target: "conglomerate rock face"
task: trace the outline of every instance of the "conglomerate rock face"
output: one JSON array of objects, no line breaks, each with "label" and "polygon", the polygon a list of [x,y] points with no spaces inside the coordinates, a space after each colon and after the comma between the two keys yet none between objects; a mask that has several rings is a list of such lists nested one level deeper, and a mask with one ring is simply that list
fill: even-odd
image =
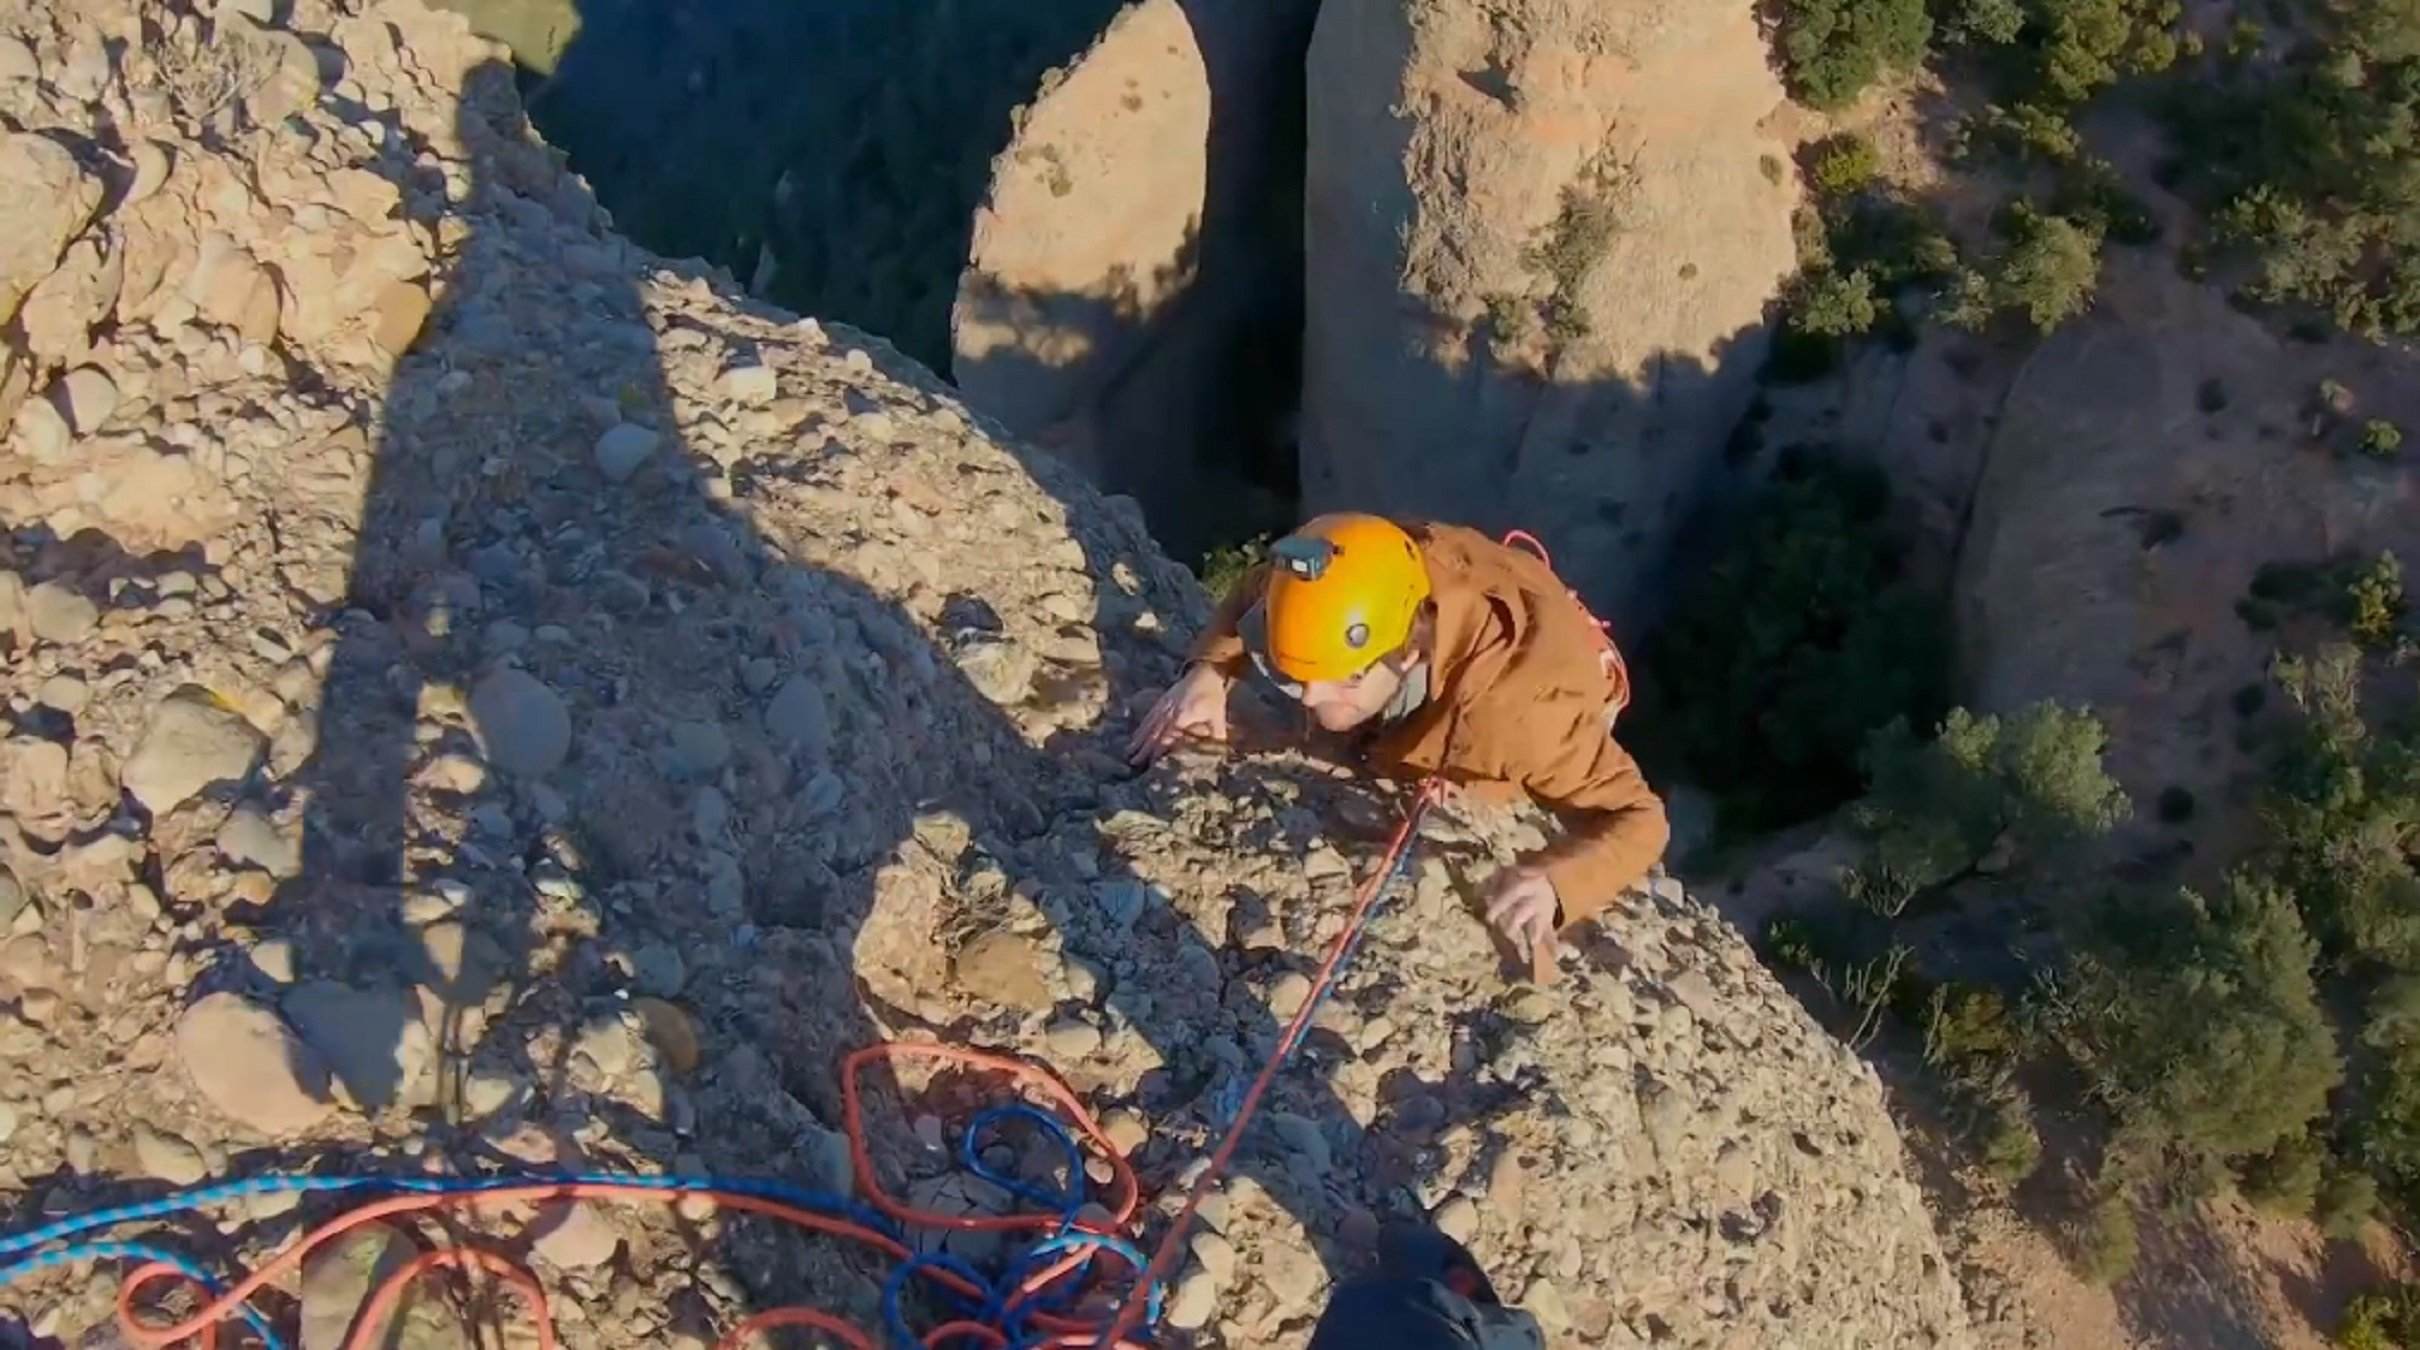
[{"label": "conglomerate rock face", "polygon": [[1746,0],[1531,0],[1481,7],[1441,0],[1335,0],[1323,6],[1310,50],[1302,458],[1305,493],[1315,505],[1352,504],[1460,519],[1479,509],[1552,541],[1563,569],[1625,630],[1648,620],[1674,533],[1723,475],[1725,440],[1750,400],[1767,341],[1766,310],[1796,266],[1790,218],[1799,197],[1788,145],[1769,125],[1784,96]]},{"label": "conglomerate rock face", "polygon": [[[1203,601],[1124,504],[990,426],[883,342],[748,304],[729,284],[633,250],[524,124],[499,52],[413,3],[298,0],[264,28],[246,6],[36,4],[0,21],[11,432],[0,454],[0,697],[0,1194],[21,1221],[123,1199],[140,1178],[181,1184],[284,1167],[450,1174],[553,1168],[768,1175],[847,1192],[837,1061],[872,1039],[944,1037],[1047,1059],[1082,1093],[1141,1173],[1154,1225],[1292,1010],[1393,805],[1297,753],[1182,760],[1135,777],[1116,750],[1142,699],[1172,675]],[[1717,917],[1666,881],[1624,903],[1551,991],[1506,984],[1469,898],[1537,826],[1447,815],[1281,1085],[1172,1291],[1170,1324],[1202,1343],[1295,1345],[1382,1220],[1427,1213],[1470,1240],[1501,1286],[1575,1344],[1962,1345],[1962,1314],[1872,1075],[1806,1018]],[[756,1308],[810,1301],[877,1326],[881,1269],[860,1250],[694,1207],[591,1205],[479,1212],[472,1228],[531,1250],[569,1344],[702,1346]],[[885,1186],[929,1205],[998,1208],[1006,1197],[957,1174],[940,1125],[962,1119],[969,1084],[884,1077],[869,1122]],[[305,1344],[330,1343],[402,1232],[372,1229],[299,1282]],[[109,1281],[61,1271],[11,1285],[0,1307],[70,1344],[111,1321]],[[168,1237],[216,1266],[255,1262],[292,1231],[292,1197],[256,1197]],[[993,1164],[1048,1179],[1065,1164],[1045,1142],[1003,1133]],[[409,1320],[413,1345],[469,1344],[451,1305],[426,1298]]]}]

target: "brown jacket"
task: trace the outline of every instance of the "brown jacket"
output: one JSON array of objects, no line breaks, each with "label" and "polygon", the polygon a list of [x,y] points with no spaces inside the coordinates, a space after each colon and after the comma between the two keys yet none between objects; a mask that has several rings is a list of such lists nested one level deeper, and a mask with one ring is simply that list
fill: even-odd
[{"label": "brown jacket", "polygon": [[[1565,817],[1568,832],[1537,859],[1557,888],[1566,924],[1593,916],[1660,858],[1670,834],[1664,807],[1632,758],[1610,736],[1610,715],[1629,693],[1618,672],[1610,681],[1601,662],[1599,635],[1562,581],[1538,558],[1463,527],[1407,523],[1427,565],[1436,615],[1428,700],[1403,720],[1380,731],[1369,749],[1372,764],[1391,777],[1431,777],[1501,800],[1522,791]],[[1254,569],[1237,583],[1195,645],[1192,657],[1238,679],[1251,669],[1238,623],[1263,590],[1266,569]]]}]

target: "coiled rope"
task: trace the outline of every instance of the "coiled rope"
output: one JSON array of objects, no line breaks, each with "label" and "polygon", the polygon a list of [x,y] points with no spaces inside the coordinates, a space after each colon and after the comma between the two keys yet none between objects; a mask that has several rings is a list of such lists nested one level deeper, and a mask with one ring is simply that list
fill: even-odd
[{"label": "coiled rope", "polygon": [[[74,1215],[0,1239],[0,1288],[56,1268],[106,1261],[132,1262],[116,1297],[119,1328],[131,1345],[150,1350],[186,1344],[216,1350],[223,1327],[240,1321],[270,1350],[288,1346],[251,1299],[318,1249],[358,1229],[393,1217],[458,1208],[604,1200],[669,1204],[692,1198],[873,1247],[896,1262],[881,1290],[885,1333],[894,1350],[972,1343],[995,1350],[1074,1350],[1077,1346],[1142,1350],[1130,1337],[1157,1322],[1165,1284],[1205,1195],[1223,1176],[1265,1096],[1359,946],[1379,902],[1405,868],[1420,822],[1442,794],[1433,782],[1422,785],[1379,865],[1362,883],[1305,999],[1242,1099],[1230,1124],[1150,1258],[1121,1236],[1134,1222],[1140,1195],[1133,1171],[1070,1087],[1043,1065],[1010,1055],[939,1043],[883,1042],[851,1052],[841,1067],[844,1125],[861,1202],[769,1179],[595,1173],[474,1177],[262,1175]],[[868,1143],[860,1084],[866,1067],[893,1059],[931,1061],[1001,1074],[1050,1102],[1056,1112],[1025,1103],[990,1107],[973,1116],[960,1138],[961,1163],[968,1171],[1036,1209],[1004,1215],[944,1214],[907,1205],[882,1189]],[[225,1287],[192,1260],[156,1244],[91,1237],[104,1230],[265,1195],[358,1196],[361,1203],[285,1244],[254,1270]],[[361,1308],[344,1350],[374,1350],[412,1285],[440,1269],[476,1269],[495,1277],[526,1304],[541,1350],[558,1346],[545,1289],[525,1266],[499,1253],[470,1245],[424,1251],[385,1276]],[[981,1158],[983,1137],[1012,1119],[1030,1126],[1062,1153],[1070,1184],[1056,1192],[992,1169]],[[905,1241],[911,1229],[1038,1233],[1040,1238],[993,1278],[945,1252],[916,1253]],[[876,1350],[877,1341],[849,1322],[815,1308],[781,1307],[754,1314],[728,1331],[717,1350],[737,1350],[777,1327],[821,1329],[852,1350]],[[1105,1254],[1125,1268],[1130,1285],[1107,1326],[1067,1311],[1096,1284],[1094,1267]],[[150,1320],[138,1305],[147,1292],[171,1284],[199,1292],[203,1306],[177,1321]],[[903,1306],[910,1285],[922,1283],[948,1300],[956,1316],[918,1335]],[[1085,1224],[1087,1147],[1111,1168],[1106,1220]]]}]

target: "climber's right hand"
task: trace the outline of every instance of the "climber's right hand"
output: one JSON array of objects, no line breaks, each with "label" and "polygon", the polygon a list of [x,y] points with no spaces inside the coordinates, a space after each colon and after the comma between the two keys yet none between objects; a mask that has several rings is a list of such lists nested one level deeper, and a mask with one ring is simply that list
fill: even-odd
[{"label": "climber's right hand", "polygon": [[1228,737],[1228,697],[1233,681],[1212,665],[1196,664],[1151,707],[1128,742],[1129,763],[1138,767],[1150,764],[1185,738],[1224,743]]}]

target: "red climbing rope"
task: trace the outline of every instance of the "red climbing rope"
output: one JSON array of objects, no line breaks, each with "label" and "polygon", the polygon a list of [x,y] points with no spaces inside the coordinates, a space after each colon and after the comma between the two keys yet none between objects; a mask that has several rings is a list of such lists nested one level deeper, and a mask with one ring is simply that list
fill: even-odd
[{"label": "red climbing rope", "polygon": [[[219,1329],[257,1292],[319,1248],[353,1230],[398,1215],[456,1207],[575,1200],[612,1200],[675,1203],[686,1197],[702,1197],[725,1209],[771,1217],[809,1230],[860,1241],[901,1262],[914,1256],[908,1248],[876,1229],[761,1197],[728,1191],[595,1182],[563,1182],[450,1193],[409,1193],[366,1203],[288,1243],[254,1271],[188,1317],[165,1325],[144,1320],[135,1305],[143,1291],[166,1279],[190,1284],[190,1277],[160,1262],[139,1266],[124,1279],[118,1294],[118,1324],[129,1343],[150,1350],[192,1341],[203,1350],[216,1350]],[[497,1275],[528,1303],[540,1350],[557,1347],[549,1303],[541,1285],[525,1267],[499,1254],[472,1247],[447,1247],[425,1253],[388,1275],[365,1305],[344,1350],[374,1350],[408,1288],[432,1270],[471,1266]],[[739,1350],[757,1333],[781,1327],[813,1327],[831,1332],[854,1350],[875,1350],[876,1342],[843,1319],[809,1308],[777,1308],[750,1317],[719,1342],[718,1350]],[[1039,1344],[1047,1347],[1118,1346],[1122,1350],[1141,1350],[1131,1343],[1096,1339],[1092,1322],[1035,1313],[1032,1323],[1052,1335]],[[974,1298],[982,1291],[946,1268],[925,1266],[917,1273],[954,1292]],[[896,1206],[903,1221],[938,1227],[962,1227],[961,1218]],[[927,1333],[924,1344],[937,1347],[958,1334],[999,1334],[958,1321]],[[1074,1262],[1045,1269],[1024,1282],[1026,1292],[1044,1288]],[[988,1065],[1003,1058],[965,1050],[963,1058]],[[1054,1216],[1026,1215],[1030,1227],[1052,1227]],[[1086,1116],[1080,1121],[1089,1136],[1099,1136]],[[947,1047],[914,1047],[945,1052]]]},{"label": "red climbing rope", "polygon": [[884,1191],[875,1172],[863,1122],[859,1085],[863,1067],[880,1060],[922,1059],[946,1061],[1004,1073],[1046,1095],[1110,1163],[1116,1199],[1107,1231],[1125,1228],[1138,1204],[1138,1185],[1130,1167],[1075,1094],[1055,1073],[1040,1065],[1017,1057],[934,1042],[883,1042],[861,1048],[847,1055],[842,1068],[843,1127],[848,1141],[857,1185],[867,1203],[890,1217],[908,1225],[974,1231],[1047,1230],[1057,1225],[1058,1216],[1036,1212],[996,1216],[939,1214],[907,1206]]},{"label": "red climbing rope", "polygon": [[1169,1276],[1202,1201],[1226,1170],[1268,1088],[1290,1057],[1359,941],[1375,907],[1407,855],[1425,814],[1442,797],[1442,785],[1435,779],[1423,782],[1376,869],[1366,877],[1357,891],[1345,925],[1330,946],[1309,992],[1272,1053],[1247,1091],[1233,1119],[1206,1166],[1196,1178],[1179,1210],[1103,1339],[1122,1346],[1124,1336],[1138,1328],[1148,1289]]},{"label": "red climbing rope", "polygon": [[[1018,1314],[1092,1259],[1085,1235],[1112,1241],[1133,1222],[1140,1200],[1135,1174],[1071,1088],[1048,1068],[1014,1056],[937,1043],[881,1043],[852,1052],[841,1066],[844,1122],[857,1187],[871,1208],[907,1226],[960,1231],[1060,1231],[1075,1239],[1070,1250],[1001,1292],[1004,1315],[1044,1333],[1042,1340],[1018,1339],[985,1321],[961,1317],[924,1333],[923,1347],[975,1341],[988,1348],[1143,1350],[1127,1337],[1147,1316],[1153,1288],[1166,1278],[1205,1195],[1225,1172],[1277,1073],[1289,1062],[1311,1021],[1357,947],[1379,900],[1404,863],[1424,816],[1443,794],[1435,780],[1422,784],[1378,866],[1358,887],[1342,930],[1331,944],[1305,1000],[1248,1090],[1224,1135],[1104,1335],[1096,1322],[1038,1310]],[[939,1061],[1002,1075],[1047,1100],[1112,1169],[1107,1221],[1085,1226],[1058,1212],[973,1216],[920,1210],[889,1195],[879,1182],[866,1136],[859,1081],[868,1065],[897,1060]],[[153,1322],[136,1308],[146,1291],[169,1282],[205,1294],[193,1272],[164,1259],[141,1263],[124,1278],[117,1295],[118,1324],[127,1342],[143,1350],[186,1344],[216,1350],[221,1326],[246,1313],[251,1298],[331,1241],[391,1217],[457,1208],[603,1200],[668,1204],[692,1198],[868,1245],[900,1263],[916,1260],[909,1247],[876,1228],[765,1196],[707,1186],[583,1178],[521,1184],[468,1182],[465,1189],[416,1190],[370,1200],[288,1242],[257,1268],[179,1321]],[[456,1245],[422,1253],[381,1279],[356,1321],[344,1350],[373,1350],[413,1284],[442,1269],[480,1270],[494,1277],[526,1303],[539,1350],[558,1346],[546,1291],[528,1268],[501,1253]],[[761,1334],[781,1328],[820,1329],[851,1350],[875,1350],[877,1341],[841,1318],[809,1307],[781,1307],[757,1313],[731,1329],[717,1350],[741,1350]],[[946,1265],[919,1263],[912,1273],[958,1295],[979,1302],[988,1291]]]}]

